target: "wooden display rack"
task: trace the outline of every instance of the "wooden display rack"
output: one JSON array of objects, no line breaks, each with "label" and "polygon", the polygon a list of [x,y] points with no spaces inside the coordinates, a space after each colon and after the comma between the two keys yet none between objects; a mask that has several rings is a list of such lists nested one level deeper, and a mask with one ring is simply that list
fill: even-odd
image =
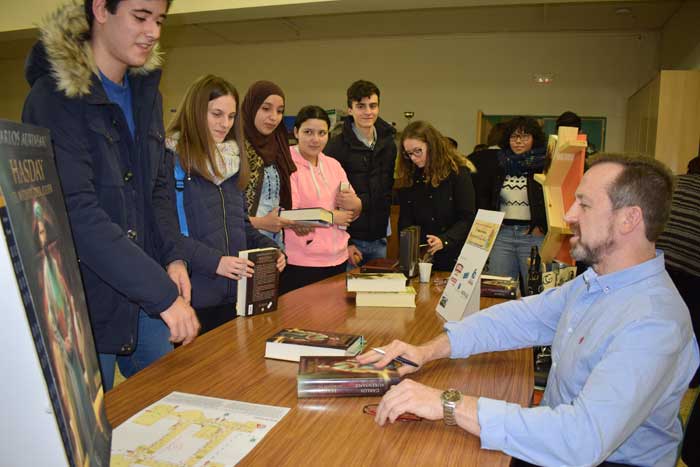
[{"label": "wooden display rack", "polygon": [[539,253],[544,264],[548,263],[555,259],[572,265],[576,264],[569,254],[569,239],[572,233],[564,219],[564,214],[575,201],[575,191],[583,176],[584,167],[587,144],[586,135],[578,134],[578,130],[573,127],[559,127],[557,136],[550,134],[547,151],[551,158],[551,164],[546,174],[535,174],[535,180],[543,186],[545,204],[548,226],[548,230]]}]

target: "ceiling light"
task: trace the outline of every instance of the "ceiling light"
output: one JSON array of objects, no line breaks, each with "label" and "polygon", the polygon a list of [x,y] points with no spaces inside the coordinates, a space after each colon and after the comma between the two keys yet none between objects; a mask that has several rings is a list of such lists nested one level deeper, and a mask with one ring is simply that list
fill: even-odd
[{"label": "ceiling light", "polygon": [[544,85],[546,84],[550,84],[553,82],[554,76],[552,73],[537,73],[533,75],[533,79],[536,84],[540,84]]}]

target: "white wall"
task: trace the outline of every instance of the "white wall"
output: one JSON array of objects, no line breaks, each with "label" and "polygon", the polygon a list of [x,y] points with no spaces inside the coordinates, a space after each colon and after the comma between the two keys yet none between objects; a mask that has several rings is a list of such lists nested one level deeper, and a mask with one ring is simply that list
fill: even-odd
[{"label": "white wall", "polygon": [[0,60],[0,118],[10,120],[19,121],[21,117],[21,112],[24,99],[29,90],[29,87],[24,78],[24,60]]},{"label": "white wall", "polygon": [[[558,114],[565,110],[573,110],[583,115],[608,117],[606,150],[623,150],[627,98],[653,76],[658,69],[659,34],[597,34],[589,33],[513,34],[494,34],[396,37],[372,39],[283,42],[251,45],[179,48],[168,51],[161,89],[164,96],[167,123],[169,109],[176,107],[189,83],[203,73],[220,74],[232,81],[243,95],[248,86],[257,79],[270,79],[281,85],[287,94],[287,114],[294,114],[303,105],[315,103],[327,108],[346,108],[345,89],[355,79],[368,79],[376,82],[382,90],[381,116],[402,128],[405,124],[404,111],[415,111],[415,119],[428,119],[447,135],[456,137],[465,153],[474,145],[477,109],[489,114]],[[23,77],[24,60],[0,61],[0,118],[19,120],[23,101],[28,89]],[[555,82],[547,86],[534,85],[531,75],[536,72],[550,72],[555,74]]]},{"label": "white wall", "polygon": [[[251,45],[180,48],[168,51],[162,87],[166,110],[176,107],[188,84],[201,74],[210,73],[222,75],[234,83],[242,96],[250,84],[257,79],[267,79],[277,82],[287,93],[287,114],[294,114],[301,106],[314,103],[327,108],[346,108],[345,89],[355,79],[366,79],[376,82],[382,91],[381,116],[387,120],[397,122],[399,130],[405,125],[404,111],[415,111],[415,119],[428,119],[445,134],[456,138],[466,153],[475,143],[477,109],[489,114],[558,114],[565,110],[572,110],[582,115],[608,117],[607,150],[623,150],[627,98],[655,74],[658,68],[658,34],[624,34],[554,33],[549,34],[492,34],[397,37],[373,39],[292,42]],[[555,74],[555,83],[545,86],[535,85],[531,76],[536,72],[550,72]]]}]

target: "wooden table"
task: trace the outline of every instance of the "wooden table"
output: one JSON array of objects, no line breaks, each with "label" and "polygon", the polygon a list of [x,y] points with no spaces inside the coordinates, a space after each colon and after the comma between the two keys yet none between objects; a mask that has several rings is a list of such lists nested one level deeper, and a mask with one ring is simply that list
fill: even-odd
[{"label": "wooden table", "polygon": [[[200,337],[193,344],[181,347],[107,393],[106,402],[108,418],[115,427],[137,412],[173,391],[178,391],[248,402],[290,407],[290,411],[239,465],[424,465],[509,466],[510,458],[502,453],[480,449],[479,439],[456,427],[445,427],[442,421],[400,422],[384,427],[377,426],[372,417],[362,413],[363,406],[380,401],[378,397],[364,397],[298,400],[296,393],[297,363],[264,359],[265,339],[287,326],[365,335],[369,346],[379,346],[397,338],[413,343],[425,342],[441,332],[443,321],[434,310],[443,286],[438,278],[429,284],[412,283],[417,291],[417,308],[355,308],[353,294],[346,293],[343,275],[282,295],[276,312],[248,318],[239,318]],[[531,397],[533,385],[532,352],[528,349],[477,355],[467,359],[434,361],[409,378],[439,388],[456,388],[467,394],[496,398],[527,405]],[[482,308],[499,300],[482,298]]]}]

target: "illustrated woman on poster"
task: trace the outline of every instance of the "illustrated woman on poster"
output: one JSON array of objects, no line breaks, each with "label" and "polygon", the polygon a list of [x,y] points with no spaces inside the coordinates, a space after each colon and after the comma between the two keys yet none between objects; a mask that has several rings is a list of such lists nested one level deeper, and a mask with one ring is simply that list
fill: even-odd
[{"label": "illustrated woman on poster", "polygon": [[50,345],[51,361],[57,380],[58,392],[62,400],[62,405],[70,420],[69,424],[77,457],[88,456],[96,449],[95,443],[109,442],[100,436],[102,430],[96,429],[96,418],[85,372],[81,357],[85,350],[82,333],[79,328],[73,294],[62,272],[60,251],[53,230],[54,222],[49,210],[39,200],[35,200],[32,205],[33,217],[32,231],[38,247],[36,272],[39,288],[43,295],[43,300],[36,304],[39,314],[45,317],[43,330]]}]

